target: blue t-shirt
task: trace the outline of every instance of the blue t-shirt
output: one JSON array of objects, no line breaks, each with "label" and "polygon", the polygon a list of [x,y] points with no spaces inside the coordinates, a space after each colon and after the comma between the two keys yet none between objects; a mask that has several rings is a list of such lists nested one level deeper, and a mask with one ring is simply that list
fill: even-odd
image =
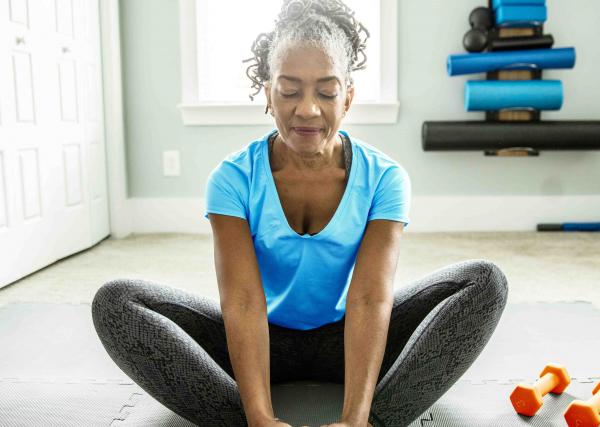
[{"label": "blue t-shirt", "polygon": [[330,222],[318,233],[300,235],[289,226],[279,199],[269,162],[268,141],[275,128],[261,138],[250,143],[243,149],[229,155],[210,173],[206,188],[206,204],[205,219],[211,213],[235,216],[247,220],[252,237],[266,299],[269,322],[292,329],[307,330],[340,320],[345,314],[346,299],[358,250],[368,221],[376,219],[395,220],[408,224],[411,192],[410,179],[403,167],[379,150],[349,135],[343,130],[338,131],[350,139],[353,153],[349,176],[342,199]]}]

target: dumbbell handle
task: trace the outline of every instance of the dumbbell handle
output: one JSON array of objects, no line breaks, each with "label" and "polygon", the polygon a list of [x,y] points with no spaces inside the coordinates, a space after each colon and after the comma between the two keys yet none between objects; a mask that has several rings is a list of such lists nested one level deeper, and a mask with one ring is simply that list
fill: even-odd
[{"label": "dumbbell handle", "polygon": [[599,392],[585,402],[588,404],[593,408],[596,409],[597,412],[600,412],[600,392]]},{"label": "dumbbell handle", "polygon": [[538,379],[533,386],[539,393],[543,396],[552,390],[559,384],[559,380],[558,376],[552,373],[548,372]]}]

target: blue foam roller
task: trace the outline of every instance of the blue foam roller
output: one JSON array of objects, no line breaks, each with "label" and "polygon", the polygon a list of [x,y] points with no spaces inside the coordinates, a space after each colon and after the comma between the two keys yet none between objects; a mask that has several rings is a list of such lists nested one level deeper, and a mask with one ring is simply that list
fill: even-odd
[{"label": "blue foam roller", "polygon": [[465,86],[465,110],[470,111],[492,111],[504,109],[525,109],[548,110],[557,110],[561,108],[563,100],[563,93],[562,82],[558,80],[503,81],[490,81],[480,80],[478,81],[466,81]]},{"label": "blue foam roller", "polygon": [[531,25],[533,26],[540,25],[547,20],[547,10],[546,6],[534,6],[529,5],[525,6],[504,6],[498,7],[495,11],[496,24],[500,26],[527,25]]},{"label": "blue foam roller", "polygon": [[600,223],[563,223],[562,226],[563,231],[600,231]]},{"label": "blue foam roller", "polygon": [[499,70],[540,69],[558,69],[573,68],[575,64],[575,49],[571,47],[569,48],[543,49],[534,49],[510,51],[475,53],[449,55],[447,62],[447,71],[450,76],[485,72]]},{"label": "blue foam roller", "polygon": [[498,7],[505,6],[517,6],[515,5],[523,6],[527,5],[528,6],[542,6],[546,4],[546,0],[493,0],[492,5],[493,9],[497,9]]}]

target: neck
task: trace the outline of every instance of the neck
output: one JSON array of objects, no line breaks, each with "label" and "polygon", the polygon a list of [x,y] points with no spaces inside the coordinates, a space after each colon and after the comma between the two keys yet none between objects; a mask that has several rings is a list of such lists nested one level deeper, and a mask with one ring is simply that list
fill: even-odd
[{"label": "neck", "polygon": [[334,167],[344,168],[345,166],[343,155],[343,145],[340,136],[336,134],[334,138],[326,142],[321,151],[309,153],[296,152],[282,139],[280,134],[278,133],[273,143],[273,147],[271,163],[271,167],[274,171],[289,168],[305,172],[317,172]]}]

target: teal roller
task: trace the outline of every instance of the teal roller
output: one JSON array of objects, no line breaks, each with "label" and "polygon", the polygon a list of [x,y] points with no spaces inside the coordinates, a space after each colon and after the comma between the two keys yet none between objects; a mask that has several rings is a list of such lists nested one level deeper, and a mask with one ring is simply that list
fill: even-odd
[{"label": "teal roller", "polygon": [[563,89],[562,82],[558,80],[503,81],[492,80],[488,81],[467,81],[465,85],[465,111],[494,111],[504,109],[558,110],[562,107],[563,99]]},{"label": "teal roller", "polygon": [[493,0],[492,5],[493,9],[497,9],[498,7],[505,6],[543,6],[546,4],[546,0]]},{"label": "teal roller", "polygon": [[495,11],[496,24],[499,26],[535,26],[543,24],[547,19],[547,8],[543,5],[539,6],[535,5],[517,5],[513,6],[500,6]]},{"label": "teal roller", "polygon": [[539,49],[533,49],[510,51],[461,54],[449,55],[447,61],[447,71],[450,76],[485,72],[489,71],[500,70],[539,69],[564,69],[573,68],[575,64],[576,56],[575,50],[572,46],[567,48]]}]

